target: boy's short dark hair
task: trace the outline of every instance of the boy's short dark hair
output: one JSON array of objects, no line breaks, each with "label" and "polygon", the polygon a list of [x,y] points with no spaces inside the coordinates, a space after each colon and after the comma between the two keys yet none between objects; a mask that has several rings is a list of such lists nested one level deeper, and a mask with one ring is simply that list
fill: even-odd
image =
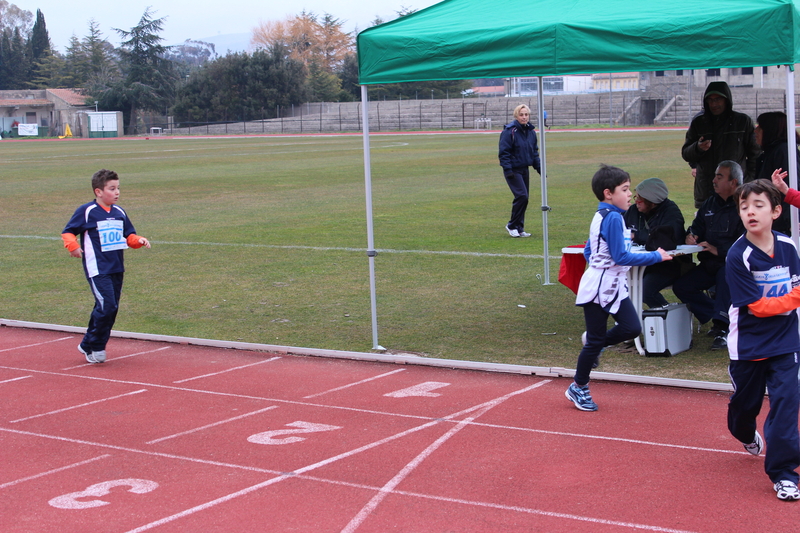
[{"label": "boy's short dark hair", "polygon": [[92,177],[92,190],[99,189],[103,190],[105,187],[107,182],[113,180],[119,180],[118,174],[113,171],[105,169],[101,169],[95,173]]},{"label": "boy's short dark hair", "polygon": [[777,205],[781,205],[782,199],[782,195],[775,185],[770,180],[764,179],[756,179],[756,180],[746,183],[738,187],[734,193],[734,197],[737,199],[737,203],[748,197],[752,194],[765,194],[770,202],[773,211]]},{"label": "boy's short dark hair", "polygon": [[594,175],[592,179],[592,190],[599,201],[605,200],[604,190],[608,189],[613,192],[618,186],[631,181],[630,175],[625,171],[618,167],[601,164],[599,169]]}]

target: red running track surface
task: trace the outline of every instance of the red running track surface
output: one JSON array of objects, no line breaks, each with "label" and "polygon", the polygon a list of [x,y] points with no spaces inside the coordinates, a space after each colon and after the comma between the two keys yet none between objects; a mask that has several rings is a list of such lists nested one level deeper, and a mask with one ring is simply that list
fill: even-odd
[{"label": "red running track surface", "polygon": [[727,393],[594,381],[591,390],[601,409],[595,413],[580,412],[563,396],[569,380],[483,372],[270,354],[138,340],[111,338],[106,364],[86,365],[77,349],[79,334],[1,327],[0,342],[0,532],[361,532],[615,532],[619,531],[710,532],[796,531],[800,522],[800,503],[779,502],[763,469],[763,458],[748,455],[726,430]]}]

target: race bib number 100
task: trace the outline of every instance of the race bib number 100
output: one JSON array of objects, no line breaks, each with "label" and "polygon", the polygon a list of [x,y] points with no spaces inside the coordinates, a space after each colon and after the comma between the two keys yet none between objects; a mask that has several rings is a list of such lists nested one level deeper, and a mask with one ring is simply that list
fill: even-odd
[{"label": "race bib number 100", "polygon": [[123,220],[107,220],[105,221],[98,221],[97,228],[99,233],[101,248],[102,252],[127,249],[128,247],[125,239],[123,235]]}]

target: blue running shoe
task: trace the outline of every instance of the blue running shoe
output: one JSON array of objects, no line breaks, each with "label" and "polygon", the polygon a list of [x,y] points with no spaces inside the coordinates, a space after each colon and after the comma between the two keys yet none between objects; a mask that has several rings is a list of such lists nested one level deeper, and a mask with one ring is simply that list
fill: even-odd
[{"label": "blue running shoe", "polygon": [[565,392],[565,396],[571,401],[572,401],[578,410],[585,411],[598,411],[598,406],[592,399],[588,386],[580,387],[573,382]]}]

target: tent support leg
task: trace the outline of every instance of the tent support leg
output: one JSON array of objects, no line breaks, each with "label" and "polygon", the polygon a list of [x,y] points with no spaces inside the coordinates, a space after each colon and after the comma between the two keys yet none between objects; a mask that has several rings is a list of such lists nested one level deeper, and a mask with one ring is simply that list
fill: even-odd
[{"label": "tent support leg", "polygon": [[[789,168],[787,169],[789,173],[789,186],[795,189],[798,189],[798,174],[796,152],[797,149],[795,141],[796,137],[795,110],[794,75],[794,65],[786,65],[786,86],[787,120],[788,158]],[[791,235],[796,246],[800,247],[800,236],[798,233],[798,210],[794,207],[790,207]]]},{"label": "tent support leg", "polygon": [[547,198],[546,145],[545,137],[544,116],[543,79],[540,75],[537,79],[538,87],[537,93],[540,155],[542,219],[543,252],[544,274],[543,285],[552,285],[550,280],[548,217],[550,209]]},{"label": "tent support leg", "polygon": [[374,245],[373,216],[370,148],[369,125],[368,90],[367,85],[361,85],[362,111],[362,126],[365,178],[366,211],[367,233],[367,253],[369,264],[371,317],[372,326],[373,350],[385,351],[385,348],[379,345],[378,340],[377,307],[375,275],[375,258],[377,254]]}]

